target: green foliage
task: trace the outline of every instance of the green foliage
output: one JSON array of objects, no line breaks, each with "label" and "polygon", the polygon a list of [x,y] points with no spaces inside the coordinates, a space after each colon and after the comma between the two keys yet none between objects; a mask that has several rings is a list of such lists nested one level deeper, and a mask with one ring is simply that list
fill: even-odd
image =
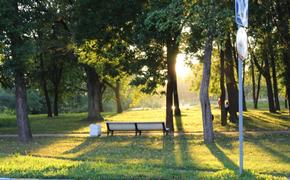
[{"label": "green foliage", "polygon": [[184,20],[184,16],[183,12],[184,12],[183,2],[182,0],[178,0],[172,1],[171,0],[159,1],[151,0],[153,1],[149,1],[148,6],[149,7],[147,11],[148,11],[144,22],[144,26],[151,35],[152,36],[160,43],[166,43],[171,36],[171,38],[175,38],[179,35],[181,31],[183,26],[182,21]]},{"label": "green foliage", "polygon": [[8,109],[13,109],[15,106],[15,96],[14,98],[13,94],[9,93],[3,89],[1,87],[0,89],[0,112],[5,111],[6,111],[7,113]]},{"label": "green foliage", "polygon": [[167,0],[161,1],[151,0],[153,1],[148,1],[144,7],[144,13],[140,16],[138,16],[138,20],[134,31],[135,37],[133,38],[135,45],[133,49],[134,51],[135,57],[132,61],[128,71],[136,76],[131,83],[133,85],[142,86],[141,91],[147,93],[157,93],[157,89],[159,85],[164,86],[167,75],[166,65],[168,64],[166,51],[172,46],[177,47],[177,52],[179,46],[181,31],[183,27],[183,22],[185,18],[184,11],[184,2],[180,0],[176,1]]},{"label": "green foliage", "polygon": [[[13,93],[14,90],[5,90],[1,88],[0,89],[0,112],[4,114],[8,114],[15,115],[15,97]],[[28,105],[29,109],[29,113],[35,114],[44,113],[44,106],[43,97],[41,96],[39,91],[33,89],[29,89],[27,95]]]},{"label": "green foliage", "polygon": [[29,112],[33,114],[37,114],[44,113],[45,111],[43,96],[41,96],[39,90],[38,91],[33,89],[29,89],[27,93],[28,106]]}]

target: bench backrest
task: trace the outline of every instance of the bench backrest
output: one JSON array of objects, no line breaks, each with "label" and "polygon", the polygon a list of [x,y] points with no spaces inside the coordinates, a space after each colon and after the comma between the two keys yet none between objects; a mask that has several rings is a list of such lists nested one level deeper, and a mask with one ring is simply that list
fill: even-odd
[{"label": "bench backrest", "polygon": [[107,126],[108,129],[112,131],[117,130],[133,130],[131,131],[138,130],[164,130],[166,129],[165,124],[164,122],[106,122]]},{"label": "bench backrest", "polygon": [[162,130],[166,127],[164,127],[164,123],[162,122],[160,123],[137,123],[137,129],[140,130]]},{"label": "bench backrest", "polygon": [[107,125],[108,129],[113,130],[132,130],[132,131],[136,130],[136,126],[135,123],[119,123],[113,122],[115,123],[107,123]]}]

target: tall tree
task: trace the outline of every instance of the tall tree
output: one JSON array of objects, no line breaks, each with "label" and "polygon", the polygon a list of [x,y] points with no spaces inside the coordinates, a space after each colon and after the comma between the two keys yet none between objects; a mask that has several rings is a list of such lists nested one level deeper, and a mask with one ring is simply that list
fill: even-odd
[{"label": "tall tree", "polygon": [[[203,56],[202,60],[203,64],[203,68],[202,77],[199,96],[200,100],[202,115],[203,127],[204,143],[214,143],[213,121],[210,101],[209,98],[209,87],[211,71],[211,59],[213,47],[213,42],[216,35],[216,20],[215,16],[217,15],[215,9],[216,11],[216,2],[213,0],[209,0],[207,1],[199,1],[191,4],[190,18],[189,22],[188,22],[192,32],[197,32],[198,35],[192,33],[189,40],[190,45],[190,49],[195,50],[193,51],[198,51],[198,49],[203,47]],[[203,43],[195,43],[198,38]]]},{"label": "tall tree", "polygon": [[6,57],[11,57],[13,64],[12,68],[14,76],[16,103],[16,115],[18,130],[18,134],[19,140],[23,142],[27,142],[31,140],[32,136],[28,116],[27,98],[26,87],[26,71],[27,61],[29,57],[30,48],[31,40],[29,36],[28,36],[31,32],[33,26],[33,22],[31,19],[33,7],[33,2],[29,1],[22,1],[13,0],[9,1],[0,1],[0,31],[1,37],[5,37],[8,46],[10,47],[10,51]]},{"label": "tall tree", "polygon": [[[290,37],[289,28],[289,16],[290,6],[289,2],[285,0],[281,0],[281,1],[278,0],[273,3],[273,8],[271,8],[271,10],[273,17],[271,18],[274,24],[277,29],[279,36],[280,43],[282,47],[282,61],[284,65],[284,73],[283,73],[285,81],[285,85],[287,90],[288,105],[290,104],[290,63],[289,59],[290,55],[290,48],[289,41]],[[290,106],[288,106],[289,109],[289,114],[290,112]]]},{"label": "tall tree", "polygon": [[[174,102],[175,108],[174,112],[176,116],[181,115],[179,104],[178,94],[177,89],[177,81],[175,68],[176,64],[176,58],[179,51],[179,40],[181,32],[183,26],[184,14],[184,6],[183,1],[179,0],[177,1],[173,1],[169,0],[161,1],[153,0],[155,1],[149,1],[145,7],[143,16],[140,16],[139,21],[140,23],[138,29],[137,46],[141,51],[145,49],[144,53],[150,54],[156,52],[156,48],[160,48],[166,47],[165,53],[166,57],[164,58],[162,56],[157,59],[161,61],[156,64],[149,64],[149,66],[146,66],[150,71],[155,68],[161,70],[166,64],[166,77],[167,81],[166,86],[166,126],[172,131],[174,130],[173,119],[173,112],[172,107]],[[153,80],[144,80],[142,84],[154,85],[152,84],[157,84],[160,80],[164,78],[164,68],[163,73],[155,72],[156,77],[152,79],[156,82],[146,83]],[[144,61],[143,68],[147,60],[146,61],[144,57]],[[144,44],[148,45],[144,49]],[[152,90],[156,87],[151,87]],[[161,65],[158,68],[157,65]],[[142,79],[138,77],[139,80]]]},{"label": "tall tree", "polygon": [[120,81],[118,78],[117,80],[113,80],[115,81],[114,85],[107,80],[105,81],[105,85],[106,84],[114,91],[115,95],[116,107],[117,113],[122,113],[123,111],[121,100],[120,87],[121,86]]},{"label": "tall tree", "polygon": [[[132,27],[136,18],[136,14],[142,9],[143,1],[139,0],[140,1],[131,0],[127,1],[109,0],[101,0],[97,2],[93,0],[82,1],[82,0],[75,1],[76,2],[73,14],[73,18],[75,21],[74,26],[74,36],[78,47],[85,46],[89,43],[91,45],[89,49],[85,47],[78,54],[81,62],[95,69],[96,73],[93,77],[86,76],[89,78],[87,82],[92,83],[89,79],[94,79],[96,74],[101,80],[105,76],[117,76],[115,69],[115,65],[121,63],[126,55],[126,48],[129,49],[129,43],[127,43],[131,36],[132,31]],[[95,109],[95,114],[100,114],[100,108]],[[114,53],[116,49],[120,50],[118,55]],[[101,98],[96,99],[98,100],[97,104],[100,104]],[[93,101],[93,97],[89,96],[90,101]],[[100,86],[100,82],[95,84]],[[109,71],[105,71],[105,69],[109,69]],[[99,89],[101,87],[94,87]],[[90,92],[88,95],[92,95]],[[92,55],[87,56],[88,54]],[[90,73],[86,75],[92,74]]]},{"label": "tall tree", "polygon": [[87,76],[87,80],[88,98],[88,113],[87,120],[90,121],[95,121],[95,120],[99,121],[103,120],[103,118],[100,113],[101,111],[100,103],[101,92],[100,87],[101,89],[100,82],[100,78],[95,69],[96,68],[91,67],[87,65],[84,65],[85,71]]}]

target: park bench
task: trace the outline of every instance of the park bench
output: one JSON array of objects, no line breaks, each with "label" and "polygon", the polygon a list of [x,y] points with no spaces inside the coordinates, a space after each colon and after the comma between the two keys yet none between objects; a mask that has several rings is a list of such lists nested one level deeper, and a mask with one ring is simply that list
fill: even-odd
[{"label": "park bench", "polygon": [[111,135],[113,135],[114,131],[135,131],[135,135],[139,134],[140,136],[142,131],[163,131],[163,134],[169,135],[168,134],[169,129],[167,128],[166,127],[164,122],[106,122],[107,130],[107,134],[108,136],[111,132]]}]

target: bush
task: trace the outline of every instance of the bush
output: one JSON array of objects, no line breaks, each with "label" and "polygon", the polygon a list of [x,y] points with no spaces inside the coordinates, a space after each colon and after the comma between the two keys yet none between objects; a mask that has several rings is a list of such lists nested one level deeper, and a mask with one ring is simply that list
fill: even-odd
[{"label": "bush", "polygon": [[0,112],[7,111],[8,109],[12,110],[10,109],[15,109],[15,98],[13,93],[11,92],[5,91],[5,90],[0,88]]}]

